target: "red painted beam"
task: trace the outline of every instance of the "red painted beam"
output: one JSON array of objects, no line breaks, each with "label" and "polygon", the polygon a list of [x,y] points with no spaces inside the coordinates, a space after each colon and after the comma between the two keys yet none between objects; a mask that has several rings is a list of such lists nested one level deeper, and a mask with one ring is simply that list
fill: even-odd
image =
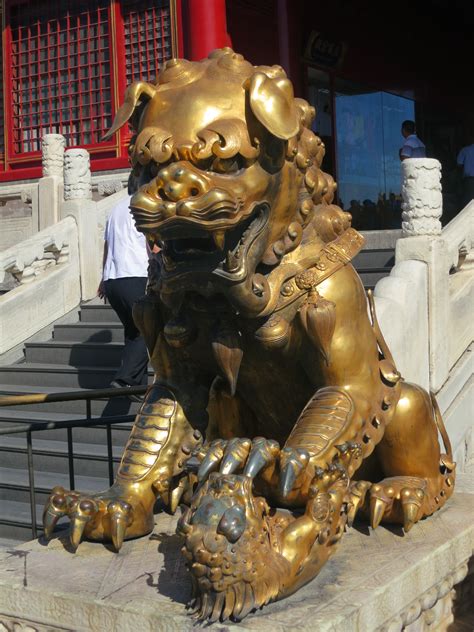
[{"label": "red painted beam", "polygon": [[230,45],[229,37],[227,33],[226,12],[226,5],[225,0],[187,0],[182,3],[183,11],[186,23],[186,56],[191,60],[199,60],[205,58],[212,50]]}]

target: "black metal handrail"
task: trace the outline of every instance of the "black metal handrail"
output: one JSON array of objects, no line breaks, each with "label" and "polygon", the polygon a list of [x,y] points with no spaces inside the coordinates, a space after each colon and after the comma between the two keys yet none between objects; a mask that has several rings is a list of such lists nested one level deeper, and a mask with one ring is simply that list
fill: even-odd
[{"label": "black metal handrail", "polygon": [[74,456],[72,428],[81,427],[101,427],[106,429],[107,455],[109,484],[112,484],[114,479],[113,464],[112,433],[113,425],[133,421],[134,415],[119,415],[93,418],[91,412],[91,401],[98,399],[123,397],[145,394],[149,387],[143,386],[135,386],[131,387],[85,390],[79,393],[75,391],[59,393],[41,393],[22,395],[8,396],[0,398],[0,407],[55,402],[84,400],[86,404],[86,418],[54,422],[37,422],[0,428],[0,436],[5,435],[26,433],[30,508],[33,540],[37,537],[36,516],[36,498],[33,456],[32,433],[50,430],[61,429],[67,429],[67,447],[69,474],[69,485],[71,490],[75,490]]}]

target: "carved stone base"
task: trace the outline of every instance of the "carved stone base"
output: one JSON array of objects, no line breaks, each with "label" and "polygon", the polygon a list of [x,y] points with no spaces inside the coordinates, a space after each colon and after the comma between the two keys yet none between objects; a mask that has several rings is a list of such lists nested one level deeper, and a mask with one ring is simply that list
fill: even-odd
[{"label": "carved stone base", "polygon": [[[472,573],[466,576],[474,545],[474,485],[471,477],[460,481],[457,491],[444,509],[416,526],[404,537],[398,528],[380,527],[374,532],[361,523],[344,536],[340,548],[316,579],[293,596],[250,615],[240,624],[214,624],[215,630],[267,630],[274,632],[301,630],[324,632],[430,632],[463,632],[472,605]],[[162,514],[156,516],[156,528],[151,536],[125,543],[119,555],[100,544],[82,543],[74,556],[66,538],[56,538],[47,545],[41,541],[34,541],[0,553],[0,632],[43,632],[48,630],[137,631],[144,632],[193,630],[193,620],[186,615],[184,605],[190,593],[190,586],[180,551],[180,538],[173,533],[175,518]]]}]

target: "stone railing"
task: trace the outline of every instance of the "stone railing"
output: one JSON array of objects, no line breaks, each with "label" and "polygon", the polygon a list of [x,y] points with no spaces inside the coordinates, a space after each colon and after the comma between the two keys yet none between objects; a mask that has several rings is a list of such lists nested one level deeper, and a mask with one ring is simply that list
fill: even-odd
[{"label": "stone railing", "polygon": [[77,306],[81,300],[80,285],[78,231],[74,218],[67,218],[0,253],[0,282],[9,277],[14,280],[15,287],[0,297],[0,355],[21,343]]},{"label": "stone railing", "polygon": [[439,181],[439,162],[427,159],[412,159],[403,161],[403,238],[397,241],[395,263],[390,275],[377,283],[374,292],[378,317],[382,329],[399,368],[406,379],[417,382],[436,393],[459,455],[466,463],[472,455],[472,411],[474,407],[473,363],[471,350],[474,332],[474,200],[442,230],[440,220],[441,212]]},{"label": "stone railing", "polygon": [[83,149],[66,149],[65,137],[58,134],[46,134],[42,139],[42,177],[36,181],[5,183],[0,183],[0,251],[19,243],[47,227],[56,223],[61,219],[61,207],[64,199],[91,199],[95,202],[103,201],[108,197],[127,188],[129,169],[119,170],[107,174],[91,174],[88,153]]},{"label": "stone railing", "polygon": [[37,182],[23,183],[2,184],[0,187],[0,251],[4,250],[12,245],[30,237],[40,230],[39,209],[39,186]]},{"label": "stone railing", "polygon": [[43,176],[37,184],[20,184],[0,189],[0,204],[6,194],[12,199],[17,197],[34,204],[38,224],[46,224],[42,231],[31,227],[26,237],[0,252],[0,313],[2,318],[0,333],[0,355],[15,347],[76,307],[81,301],[95,298],[102,272],[103,237],[107,216],[118,200],[127,195],[126,173],[111,180],[110,176],[98,176],[95,185],[91,176],[89,155],[86,150],[78,148],[66,149],[63,136],[48,135],[43,138]]}]

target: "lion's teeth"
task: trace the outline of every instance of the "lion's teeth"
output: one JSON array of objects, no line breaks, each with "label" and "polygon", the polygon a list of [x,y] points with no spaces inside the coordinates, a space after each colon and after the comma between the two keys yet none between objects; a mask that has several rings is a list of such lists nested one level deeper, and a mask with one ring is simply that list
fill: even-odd
[{"label": "lion's teeth", "polygon": [[214,231],[212,234],[213,239],[215,243],[216,247],[222,250],[224,249],[225,241],[225,231],[220,230],[218,231]]},{"label": "lion's teeth", "polygon": [[226,257],[225,265],[225,269],[228,271],[233,271],[238,268],[239,262],[238,264],[238,260],[235,256],[231,251],[228,251]]}]

